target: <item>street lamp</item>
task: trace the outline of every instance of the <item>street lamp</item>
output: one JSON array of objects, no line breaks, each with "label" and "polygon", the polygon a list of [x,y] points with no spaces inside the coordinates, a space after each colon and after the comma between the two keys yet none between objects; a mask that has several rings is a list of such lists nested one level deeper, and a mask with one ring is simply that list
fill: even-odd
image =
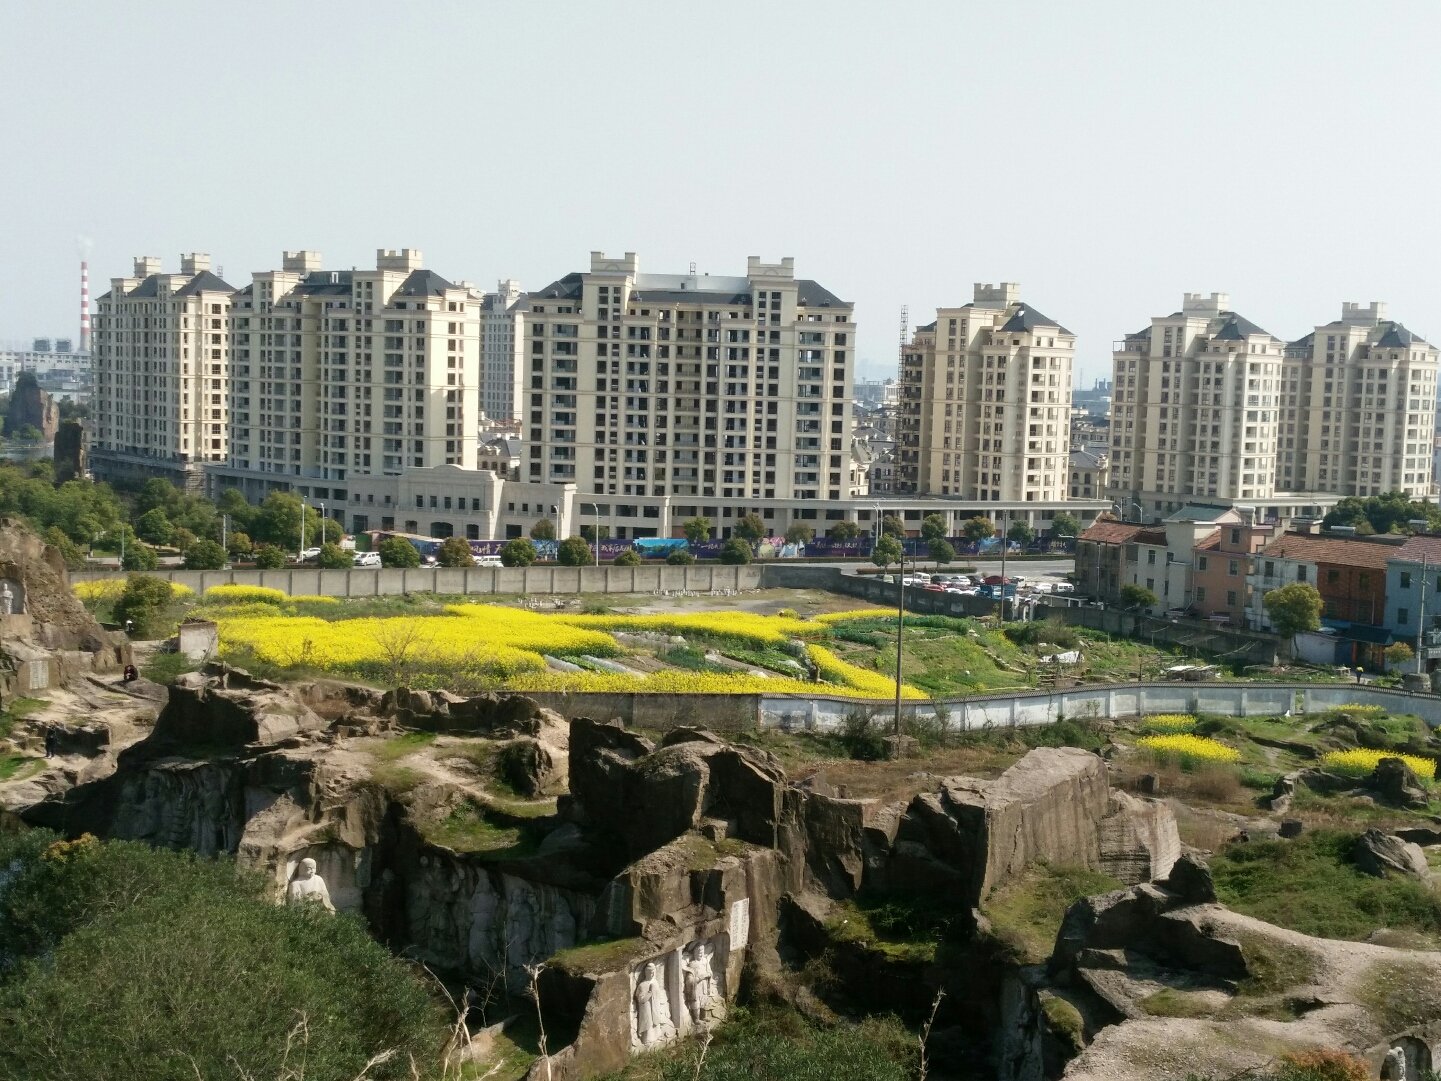
[{"label": "street lamp", "polygon": [[[595,518],[595,523],[593,532],[594,558],[594,565],[598,568],[600,564],[599,561],[600,539],[599,528],[600,530],[598,503],[591,501],[590,505]],[[582,511],[586,503],[580,503]]]},{"label": "street lamp", "polygon": [[326,509],[326,503],[322,500],[319,504],[321,516],[321,547],[325,545]]}]

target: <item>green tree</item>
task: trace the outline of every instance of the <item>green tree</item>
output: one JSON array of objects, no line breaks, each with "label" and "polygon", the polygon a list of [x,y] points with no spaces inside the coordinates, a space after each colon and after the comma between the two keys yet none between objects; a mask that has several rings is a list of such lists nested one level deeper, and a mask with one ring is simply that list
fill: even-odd
[{"label": "green tree", "polygon": [[742,565],[749,564],[752,559],[752,553],[750,545],[743,539],[739,537],[731,537],[722,547],[719,558],[721,563],[731,565]]},{"label": "green tree", "polygon": [[733,529],[734,537],[753,544],[758,542],[767,535],[767,530],[763,520],[758,514],[752,512],[738,519]]},{"label": "green tree", "polygon": [[86,563],[85,551],[73,541],[57,526],[50,526],[43,535],[45,542],[59,551],[68,569],[82,569]]},{"label": "green tree", "polygon": [[158,565],[157,557],[152,549],[136,540],[131,540],[127,544],[122,561],[122,569],[128,571],[137,571],[154,570]]},{"label": "green tree", "polygon": [[132,622],[134,634],[143,638],[158,632],[162,616],[172,601],[172,592],[168,581],[141,574],[132,574],[127,577],[126,585],[114,607],[114,619],[122,628]]},{"label": "green tree", "polygon": [[903,550],[899,541],[892,534],[884,533],[880,539],[874,546],[871,556],[871,561],[883,570],[891,564],[900,564],[903,557]]},{"label": "green tree", "polygon": [[538,557],[535,546],[530,539],[518,538],[510,541],[500,549],[500,557],[503,565],[507,567],[529,566],[535,563]]},{"label": "green tree", "polygon": [[[339,1081],[360,1076],[388,1081],[411,1077],[410,1062],[433,1063],[444,1038],[444,1020],[422,982],[371,937],[360,920],[331,916],[313,906],[278,906],[265,901],[259,876],[238,876],[231,861],[211,861],[134,842],[61,841],[42,830],[0,840],[9,881],[0,901],[0,928],[10,956],[25,960],[0,987],[0,1077],[125,1077],[158,1081],[203,1077],[304,1077],[311,1081]],[[388,1060],[367,1071],[367,1059],[389,1050]],[[304,1036],[294,1039],[303,1018]]]},{"label": "green tree", "polygon": [[1026,547],[1035,540],[1035,530],[1025,521],[1013,521],[1007,529],[1007,540]]},{"label": "green tree", "polygon": [[142,515],[156,509],[167,513],[172,509],[179,506],[181,501],[181,492],[169,481],[163,478],[150,478],[144,482],[135,497],[134,508],[137,513]]},{"label": "green tree", "polygon": [[572,566],[581,566],[588,565],[594,561],[593,551],[583,538],[575,536],[562,541],[557,548],[557,560],[561,565]]},{"label": "green tree", "polygon": [[[302,502],[299,497],[289,493],[276,492],[266,497],[250,524],[249,532],[255,540],[275,545],[288,552],[298,551],[301,547]],[[320,514],[315,508],[305,505],[303,511],[305,545],[317,545],[320,541]]]},{"label": "green tree", "polygon": [[242,531],[231,530],[227,538],[227,548],[233,559],[243,559],[248,557],[252,554],[254,546],[249,535]]},{"label": "green tree", "polygon": [[672,565],[690,565],[695,563],[695,558],[689,550],[681,548],[672,551],[667,555],[666,560],[667,564]]},{"label": "green tree", "polygon": [[381,541],[377,546],[384,567],[413,568],[420,566],[421,560],[419,552],[409,541],[399,537],[392,537]]},{"label": "green tree", "polygon": [[888,514],[881,519],[881,531],[883,535],[894,537],[898,539],[904,539],[906,535],[906,529],[903,521],[898,515]]},{"label": "green tree", "polygon": [[285,567],[287,560],[286,553],[280,547],[270,544],[262,543],[254,548],[253,556],[255,564],[258,569],[279,569]]},{"label": "green tree", "polygon": [[982,516],[976,516],[967,520],[962,527],[962,534],[969,542],[978,543],[994,536],[996,531],[994,522],[990,518]]},{"label": "green tree", "polygon": [[928,546],[929,557],[938,564],[948,564],[954,562],[956,558],[956,553],[954,548],[946,539],[938,538],[931,541]]},{"label": "green tree", "polygon": [[1415,654],[1411,646],[1403,641],[1398,641],[1387,647],[1384,653],[1385,660],[1390,668],[1397,669],[1405,667],[1408,663],[1414,660]]},{"label": "green tree", "polygon": [[442,542],[436,554],[437,564],[442,567],[453,568],[470,567],[474,565],[474,558],[470,546],[464,538],[451,536]]},{"label": "green tree", "polygon": [[1293,582],[1264,594],[1263,603],[1274,632],[1289,641],[1294,650],[1295,636],[1305,631],[1319,630],[1323,601],[1317,589],[1309,583]]},{"label": "green tree", "polygon": [[530,536],[532,540],[554,540],[556,536],[555,525],[549,518],[539,520],[531,527]]},{"label": "green tree", "polygon": [[249,532],[252,522],[258,514],[258,508],[249,503],[238,489],[226,488],[221,491],[215,502],[216,513],[229,516],[231,531],[239,528]]},{"label": "green tree", "polygon": [[844,519],[831,525],[828,530],[828,535],[831,540],[844,542],[853,540],[859,537],[861,530],[857,523],[848,519]]},{"label": "green tree", "polygon": [[316,562],[321,569],[348,569],[352,567],[354,562],[352,553],[344,549],[337,543],[329,542],[321,546]]},{"label": "green tree", "polygon": [[1153,608],[1159,603],[1159,599],[1153,591],[1137,584],[1125,584],[1119,591],[1120,598],[1124,606],[1128,608]]},{"label": "green tree", "polygon": [[175,528],[162,508],[156,507],[145,512],[136,520],[135,529],[138,536],[150,544],[161,545],[170,545],[174,536]]},{"label": "green tree", "polygon": [[43,437],[43,433],[33,425],[27,424],[20,428],[16,435],[17,440],[24,443],[34,443],[39,442]]},{"label": "green tree", "polygon": [[641,565],[644,561],[636,551],[631,548],[627,548],[614,558],[613,565],[618,566],[636,566]]},{"label": "green tree", "polygon": [[1078,520],[1068,513],[1063,512],[1054,516],[1051,523],[1050,533],[1054,537],[1074,537],[1079,534],[1080,528]]},{"label": "green tree", "polygon": [[926,515],[922,520],[920,530],[922,539],[928,542],[946,539],[948,531],[948,527],[946,517],[938,513]]},{"label": "green tree", "polygon": [[184,527],[177,526],[173,531],[171,544],[182,553],[198,540],[197,534]]},{"label": "green tree", "polygon": [[701,544],[709,539],[712,527],[712,522],[708,517],[698,516],[686,520],[682,527],[684,535],[690,544]]},{"label": "green tree", "polygon": [[795,522],[788,527],[784,535],[785,542],[792,544],[806,544],[814,539],[814,529],[810,526],[803,523]]},{"label": "green tree", "polygon": [[224,568],[229,553],[218,543],[208,539],[194,541],[184,552],[184,568],[191,570],[211,570]]},{"label": "green tree", "polygon": [[1370,534],[1413,532],[1412,521],[1425,522],[1427,530],[1441,529],[1441,507],[1427,502],[1411,500],[1404,492],[1392,491],[1380,495],[1365,497],[1348,497],[1340,500],[1322,520],[1323,527],[1328,529],[1338,525],[1353,526],[1359,533]]}]

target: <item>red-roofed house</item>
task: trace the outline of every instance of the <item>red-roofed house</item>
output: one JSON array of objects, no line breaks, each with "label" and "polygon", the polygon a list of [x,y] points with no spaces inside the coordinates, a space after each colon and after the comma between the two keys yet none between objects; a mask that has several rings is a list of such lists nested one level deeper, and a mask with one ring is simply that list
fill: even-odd
[{"label": "red-roofed house", "polygon": [[1110,518],[1099,518],[1077,538],[1075,564],[1075,581],[1077,594],[1118,604],[1120,587],[1131,580],[1122,573],[1124,549],[1145,528],[1140,524],[1126,523]]}]

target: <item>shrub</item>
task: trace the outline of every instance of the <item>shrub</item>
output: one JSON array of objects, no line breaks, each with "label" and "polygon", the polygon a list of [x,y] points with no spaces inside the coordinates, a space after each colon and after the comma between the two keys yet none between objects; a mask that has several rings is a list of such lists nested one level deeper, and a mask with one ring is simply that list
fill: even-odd
[{"label": "shrub", "polygon": [[339,544],[329,542],[321,546],[316,562],[321,569],[350,569],[353,565],[353,557],[351,553],[342,548]]},{"label": "shrub", "polygon": [[557,560],[561,565],[570,566],[583,566],[590,565],[594,560],[594,554],[589,544],[582,538],[577,536],[568,538],[557,546]]},{"label": "shrub", "polygon": [[744,540],[739,537],[731,537],[723,546],[719,557],[721,563],[731,565],[742,565],[749,564],[752,559],[752,553],[750,545]]},{"label": "shrub", "polygon": [[843,717],[839,738],[850,758],[863,761],[876,761],[884,758],[886,751],[882,722],[865,709],[854,709]]},{"label": "shrub", "polygon": [[133,622],[135,634],[144,636],[158,632],[160,617],[173,598],[169,583],[161,579],[139,574],[133,574],[128,577],[125,588],[114,607],[114,620],[123,626],[128,622]]},{"label": "shrub", "polygon": [[1211,738],[1184,733],[1177,734],[1143,736],[1137,742],[1138,746],[1151,750],[1161,757],[1174,756],[1184,762],[1237,762],[1241,757],[1239,751]]},{"label": "shrub", "polygon": [[677,549],[672,551],[667,555],[666,560],[667,564],[675,566],[680,566],[695,564],[695,558],[690,551],[683,549]]},{"label": "shrub", "polygon": [[194,541],[185,551],[183,564],[186,569],[199,570],[211,570],[224,568],[229,554],[219,543],[206,539]]},{"label": "shrub", "polygon": [[286,564],[286,555],[284,551],[272,544],[261,544],[254,549],[254,561],[257,568],[262,569],[282,569]]},{"label": "shrub", "polygon": [[642,565],[643,561],[640,555],[633,549],[628,548],[614,558],[613,565],[618,566],[637,566]]},{"label": "shrub", "polygon": [[137,541],[133,542],[127,545],[121,564],[122,568],[127,571],[139,571],[154,570],[158,565],[158,560],[153,550]]},{"label": "shrub", "polygon": [[383,566],[389,568],[414,568],[419,566],[421,561],[419,551],[408,541],[399,537],[390,537],[380,542],[377,547]]},{"label": "shrub", "polygon": [[554,523],[549,519],[539,519],[532,527],[530,531],[530,538],[534,540],[553,540],[557,537]]},{"label": "shrub", "polygon": [[1372,773],[1383,758],[1399,758],[1422,780],[1429,782],[1435,780],[1436,764],[1434,759],[1384,750],[1358,748],[1350,750],[1327,752],[1322,758],[1322,765],[1334,771],[1348,776],[1367,777]]},{"label": "shrub", "polygon": [[1074,628],[1058,620],[1053,619],[1040,622],[1030,621],[1005,624],[1004,631],[1006,637],[1016,644],[1021,646],[1034,647],[1044,643],[1050,644],[1064,650],[1075,649],[1080,643],[1079,636]]}]

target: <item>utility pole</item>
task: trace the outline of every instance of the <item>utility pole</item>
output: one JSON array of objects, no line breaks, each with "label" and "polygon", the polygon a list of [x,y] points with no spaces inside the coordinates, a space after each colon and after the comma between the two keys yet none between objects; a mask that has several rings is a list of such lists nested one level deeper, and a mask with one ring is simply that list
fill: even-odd
[{"label": "utility pole", "polygon": [[899,570],[897,582],[898,586],[898,613],[896,659],[896,682],[894,712],[894,734],[897,739],[897,753],[899,754],[902,731],[901,699],[902,681],[902,654],[904,611],[904,547],[898,564]]},{"label": "utility pole", "polygon": [[1001,514],[1001,532],[1000,530],[1002,552],[1001,553],[999,618],[1001,622],[1005,622],[1006,561],[1007,557],[1008,541],[1006,534],[1007,528],[1007,512],[1003,510]]},{"label": "utility pole", "polygon": [[305,533],[307,504],[303,499],[301,502],[300,525],[300,541],[298,554],[298,561],[303,562],[303,555],[305,547]]},{"label": "utility pole", "polygon": [[1418,675],[1424,672],[1426,580],[1429,569],[1428,557],[1423,555],[1420,585],[1420,595],[1418,613],[1418,628],[1416,642],[1416,671]]}]

